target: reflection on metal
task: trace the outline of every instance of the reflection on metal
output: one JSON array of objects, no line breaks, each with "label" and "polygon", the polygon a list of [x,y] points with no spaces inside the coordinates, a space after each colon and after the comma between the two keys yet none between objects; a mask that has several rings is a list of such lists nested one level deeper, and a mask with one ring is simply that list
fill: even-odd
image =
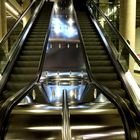
[{"label": "reflection on metal", "polygon": [[67,91],[65,90],[63,90],[63,99],[62,114],[62,119],[63,117],[62,122],[63,120],[62,124],[63,122],[62,135],[62,140],[71,140],[71,136],[70,121],[69,106],[68,106]]}]

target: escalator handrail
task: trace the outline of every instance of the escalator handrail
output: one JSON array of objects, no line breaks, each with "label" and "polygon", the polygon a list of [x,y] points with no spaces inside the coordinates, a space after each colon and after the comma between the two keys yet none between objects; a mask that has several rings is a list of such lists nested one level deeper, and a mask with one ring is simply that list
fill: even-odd
[{"label": "escalator handrail", "polygon": [[31,8],[35,2],[37,0],[33,0],[31,3],[25,10],[21,15],[16,22],[7,33],[8,34],[4,34],[6,35],[0,40],[0,47],[2,47],[8,39],[9,37],[18,25],[22,19],[28,12]]},{"label": "escalator handrail", "polygon": [[13,95],[4,102],[0,108],[0,140],[4,140],[5,131],[6,127],[6,125],[8,121],[9,116],[12,110],[19,102],[20,101],[26,96],[29,90],[30,90],[35,86],[37,78],[34,80],[34,81],[19,91],[15,94]]},{"label": "escalator handrail", "polygon": [[104,96],[108,98],[111,102],[113,102],[117,108],[122,119],[122,120],[126,134],[126,139],[129,140],[137,140],[139,136],[139,133],[138,135],[136,124],[134,119],[127,104],[121,97],[116,94],[114,94],[107,88],[97,82],[93,80],[90,84],[96,87],[101,91]]},{"label": "escalator handrail", "polygon": [[[90,3],[91,5],[91,2],[94,6],[102,16],[108,24],[112,30],[114,32],[124,45],[125,48],[126,46],[126,48],[131,56],[132,56],[136,63],[140,66],[140,59],[135,52],[131,47],[131,45],[129,45],[129,44],[120,33],[113,24],[113,22],[112,24],[107,16],[106,17],[103,11],[99,8],[93,0],[89,1]],[[87,5],[88,7],[88,4]]]},{"label": "escalator handrail", "polygon": [[[80,29],[77,19],[76,20],[78,27],[78,31],[80,39],[80,40],[82,43],[82,48],[81,46],[83,53],[84,57],[82,58],[84,58],[84,62],[86,63],[87,72],[89,76],[90,80],[90,84],[95,86],[96,87],[102,92],[104,96],[108,98],[111,102],[113,102],[119,111],[121,115],[121,117],[123,121],[124,126],[126,134],[127,140],[136,140],[138,137],[138,135],[135,122],[134,121],[133,117],[126,103],[119,95],[113,94],[110,90],[99,83],[95,80],[93,74],[92,74],[89,62],[87,58],[88,58],[85,52],[84,47],[85,49],[84,45],[85,46]],[[76,12],[74,12],[75,17],[76,16]]]}]

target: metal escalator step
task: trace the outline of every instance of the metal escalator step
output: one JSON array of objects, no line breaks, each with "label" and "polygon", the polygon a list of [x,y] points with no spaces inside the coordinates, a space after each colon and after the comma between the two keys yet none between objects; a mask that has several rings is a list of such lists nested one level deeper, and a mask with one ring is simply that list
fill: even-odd
[{"label": "metal escalator step", "polygon": [[38,68],[34,67],[14,67],[13,72],[15,74],[33,74],[37,73]]},{"label": "metal escalator step", "polygon": [[38,67],[39,63],[39,61],[19,61],[19,59],[16,63],[16,66],[19,67]]},{"label": "metal escalator step", "polygon": [[119,95],[123,98],[127,97],[126,96],[126,94],[125,90],[124,90],[120,88],[118,89],[111,89],[111,91],[115,94]]},{"label": "metal escalator step", "polygon": [[90,46],[102,46],[103,44],[103,43],[99,41],[100,42],[94,41],[96,42],[91,41],[93,42],[89,41],[84,41],[85,45]]},{"label": "metal escalator step", "polygon": [[86,52],[88,56],[91,55],[103,55],[108,53],[104,50],[97,50],[93,51],[89,50],[86,50]]},{"label": "metal escalator step", "polygon": [[108,55],[95,55],[93,56],[88,56],[89,61],[100,60],[109,60],[109,59]]},{"label": "metal escalator step", "polygon": [[22,55],[41,55],[43,53],[41,51],[35,50],[36,51],[32,50],[28,50],[30,51],[24,50],[20,53],[22,53]]},{"label": "metal escalator step", "polygon": [[112,64],[110,60],[104,60],[100,61],[96,60],[97,61],[94,60],[92,61],[90,61],[90,63],[91,67],[98,66],[111,66]]},{"label": "metal escalator step", "polygon": [[21,81],[19,82],[23,81],[21,82],[25,81],[23,82],[29,82],[35,78],[35,74],[25,74],[27,75],[23,74],[11,74],[10,79],[10,81]]},{"label": "metal escalator step", "polygon": [[47,26],[49,23],[49,21],[47,25],[46,24],[42,25],[44,24],[41,25],[41,24],[37,26],[37,25],[32,28],[33,29],[45,29],[49,27]]},{"label": "metal escalator step", "polygon": [[101,73],[103,72],[106,73],[114,72],[115,71],[113,66],[109,66],[105,67],[101,66],[96,66],[92,68],[91,69],[94,75],[94,73]]},{"label": "metal escalator step", "polygon": [[26,40],[32,42],[36,42],[37,39],[39,42],[44,42],[44,37],[41,37],[39,38],[35,36],[34,37],[30,37]]},{"label": "metal escalator step", "polygon": [[25,45],[36,46],[43,46],[43,43],[45,42],[40,42],[37,40],[34,42],[27,41],[25,44]]},{"label": "metal escalator step", "polygon": [[22,48],[25,50],[40,50],[41,51],[43,46],[37,46],[33,45],[35,46],[26,45]]},{"label": "metal escalator step", "polygon": [[95,78],[96,79],[101,81],[102,80],[117,80],[118,78],[117,74],[115,73],[94,73],[93,75]]},{"label": "metal escalator step", "polygon": [[101,41],[99,37],[94,38],[92,37],[86,37],[85,35],[84,40],[84,42],[90,42],[88,41],[92,42],[90,41],[95,42],[97,42],[95,41],[100,42]]},{"label": "metal escalator step", "polygon": [[111,89],[112,88],[113,89],[114,88],[119,89],[117,88],[121,88],[121,82],[117,80],[112,80],[114,81],[100,81],[101,84]]},{"label": "metal escalator step", "polygon": [[3,98],[5,98],[6,99],[11,96],[15,94],[16,92],[17,94],[17,91],[5,89],[3,92],[3,96],[2,94]]},{"label": "metal escalator step", "polygon": [[21,81],[14,82],[12,81],[8,81],[6,85],[6,89],[11,90],[13,91],[22,89],[24,87],[28,84],[30,83],[28,82],[19,82]]},{"label": "metal escalator step", "polygon": [[98,38],[99,37],[97,33],[92,33],[88,34],[90,33],[87,34],[83,32],[82,33],[83,39],[84,37],[86,41],[86,37],[87,38],[92,36],[94,38]]},{"label": "metal escalator step", "polygon": [[42,32],[36,31],[31,32],[32,35],[38,35],[39,37],[39,34],[46,35],[46,31],[40,31]]},{"label": "metal escalator step", "polygon": [[45,34],[29,34],[29,36],[27,37],[32,38],[37,38],[35,39],[42,38],[40,39],[44,38],[43,39],[45,38]]},{"label": "metal escalator step", "polygon": [[19,60],[20,61],[39,61],[40,59],[40,55],[31,55],[33,56],[27,55],[20,55]]},{"label": "metal escalator step", "polygon": [[97,46],[90,45],[92,46],[86,45],[85,47],[87,52],[89,52],[99,50],[103,50],[104,52],[104,47],[103,46],[99,46],[95,45]]}]

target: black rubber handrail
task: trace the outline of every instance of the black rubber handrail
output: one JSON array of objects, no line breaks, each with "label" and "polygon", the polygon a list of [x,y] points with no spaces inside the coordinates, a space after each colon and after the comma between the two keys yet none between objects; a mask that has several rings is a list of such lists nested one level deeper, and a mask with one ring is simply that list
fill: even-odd
[{"label": "black rubber handrail", "polygon": [[137,64],[140,66],[140,59],[137,55],[133,50],[129,44],[120,33],[116,28],[110,21],[107,16],[104,15],[103,11],[99,8],[98,7],[94,1],[93,0],[89,1],[88,5],[89,4],[93,4],[93,6],[97,9],[95,10],[99,10],[98,11],[102,16],[108,24],[112,30],[114,32],[124,45],[124,46],[128,51],[130,55],[131,53],[131,55]]},{"label": "black rubber handrail", "polygon": [[137,140],[139,139],[139,135],[137,131],[137,127],[134,119],[127,104],[121,97],[116,94],[114,94],[107,88],[101,85],[93,80],[91,84],[92,85],[98,88],[104,96],[112,102],[117,108],[122,119],[123,125],[124,125],[126,140]]},{"label": "black rubber handrail", "polygon": [[8,39],[9,37],[18,25],[22,19],[28,12],[31,8],[35,2],[37,0],[33,0],[30,5],[29,5],[18,19],[17,21],[11,28],[7,33],[8,34],[4,34],[6,35],[0,40],[0,47],[2,47]]}]

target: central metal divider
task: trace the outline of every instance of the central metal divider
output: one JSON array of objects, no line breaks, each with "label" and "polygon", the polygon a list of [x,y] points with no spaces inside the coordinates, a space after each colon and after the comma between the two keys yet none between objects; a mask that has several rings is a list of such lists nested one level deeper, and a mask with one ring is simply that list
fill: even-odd
[{"label": "central metal divider", "polygon": [[62,127],[62,140],[71,140],[72,139],[71,136],[70,119],[69,107],[68,103],[67,90],[63,90],[63,97],[62,112],[62,120],[63,118],[62,123],[63,126]]}]

